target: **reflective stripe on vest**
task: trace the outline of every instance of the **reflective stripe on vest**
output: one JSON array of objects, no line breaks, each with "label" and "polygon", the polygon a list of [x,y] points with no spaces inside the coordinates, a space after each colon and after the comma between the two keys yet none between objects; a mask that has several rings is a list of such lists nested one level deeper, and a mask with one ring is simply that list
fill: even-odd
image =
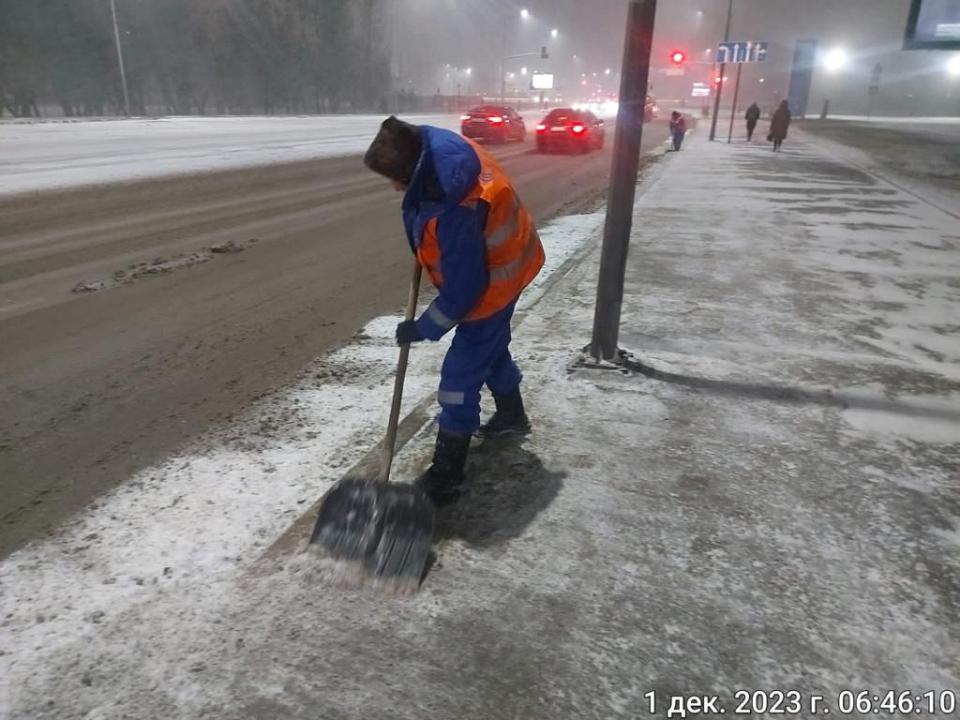
[{"label": "reflective stripe on vest", "polygon": [[535,228],[531,228],[530,232],[532,237],[525,245],[522,256],[513,260],[506,265],[497,267],[490,267],[490,278],[491,282],[505,282],[510,281],[519,275],[537,252],[542,246],[539,236]]},{"label": "reflective stripe on vest", "polygon": [[486,234],[486,244],[488,248],[496,248],[503,244],[509,237],[515,233],[520,223],[520,211],[521,207],[518,199],[514,193],[511,199],[512,210],[508,219],[505,223],[495,230]]},{"label": "reflective stripe on vest", "polygon": [[[491,316],[513,302],[538,273],[544,264],[545,256],[542,244],[531,217],[520,202],[505,173],[487,152],[470,141],[481,161],[481,172],[475,187],[462,202],[462,206],[475,209],[481,200],[489,207],[484,229],[487,268],[489,273],[488,285],[477,304],[463,320],[476,320]],[[420,263],[427,271],[436,287],[442,286],[441,255],[437,234],[437,218],[432,218],[426,223],[417,253]],[[441,327],[448,327],[441,319],[453,322],[431,306],[438,315],[431,318]]]}]

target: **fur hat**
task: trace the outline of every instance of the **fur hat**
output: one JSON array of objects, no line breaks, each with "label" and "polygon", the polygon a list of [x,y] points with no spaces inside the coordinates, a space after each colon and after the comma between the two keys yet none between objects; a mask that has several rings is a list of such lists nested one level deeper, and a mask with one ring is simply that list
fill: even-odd
[{"label": "fur hat", "polygon": [[398,119],[392,115],[383,121],[379,131],[364,156],[364,164],[372,170],[392,180],[409,185],[420,156],[422,145],[421,134],[418,127]]}]

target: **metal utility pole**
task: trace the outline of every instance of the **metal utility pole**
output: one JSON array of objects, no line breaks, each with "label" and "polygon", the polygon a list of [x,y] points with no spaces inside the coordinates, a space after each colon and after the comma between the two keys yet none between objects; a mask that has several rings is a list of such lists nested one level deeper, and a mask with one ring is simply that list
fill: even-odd
[{"label": "metal utility pole", "polygon": [[505,104],[505,88],[506,84],[505,71],[505,59],[501,59],[499,68],[500,76],[500,103],[501,105]]},{"label": "metal utility pole", "polygon": [[728,137],[728,144],[731,143],[736,114],[743,63],[742,62],[737,64],[737,72],[735,86],[735,90],[732,107]]},{"label": "metal utility pole", "polygon": [[631,0],[629,7],[621,75],[620,95],[613,149],[613,158],[602,249],[591,349],[593,358],[611,361],[617,358],[619,329],[626,265],[631,230],[646,97],[648,89],[651,51],[657,0]]},{"label": "metal utility pole", "polygon": [[880,91],[880,85],[882,70],[881,64],[876,63],[872,71],[870,84],[868,88],[868,105],[867,120],[872,119],[875,100]]},{"label": "metal utility pole", "polygon": [[363,81],[364,85],[363,92],[371,108],[377,108],[374,90],[373,75],[373,43],[374,21],[374,6],[377,0],[367,0],[364,9],[365,43],[364,71]]},{"label": "metal utility pole", "polygon": [[130,117],[130,109],[129,96],[125,68],[119,32],[115,0],[110,0],[113,25],[117,56],[122,85],[125,116]]},{"label": "metal utility pole", "polygon": [[505,103],[506,82],[505,73],[505,66],[507,51],[507,35],[510,19],[509,9],[505,8],[503,18],[503,25],[501,35],[501,58],[499,68],[500,90],[500,101],[501,105]]},{"label": "metal utility pole", "polygon": [[[719,80],[717,83],[713,116],[711,120],[711,128],[709,140],[714,141],[716,134],[716,129],[725,74],[725,63],[720,63]],[[724,36],[724,42],[729,42],[732,16],[733,0],[729,0],[725,31]]]}]

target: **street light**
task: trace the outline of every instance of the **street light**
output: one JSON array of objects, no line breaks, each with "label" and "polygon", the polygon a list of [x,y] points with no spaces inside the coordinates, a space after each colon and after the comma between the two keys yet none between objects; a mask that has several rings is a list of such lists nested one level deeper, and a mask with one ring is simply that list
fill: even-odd
[{"label": "street light", "polygon": [[525,20],[530,18],[530,14],[528,10],[529,9],[524,8],[520,11],[521,18]]},{"label": "street light", "polygon": [[527,67],[522,67],[520,73],[521,71],[521,75],[526,76],[528,72]]},{"label": "street light", "polygon": [[555,28],[551,30],[551,36],[554,40],[558,37],[558,29]]},{"label": "street light", "polygon": [[110,4],[116,51],[121,80],[125,115],[130,118],[130,108],[129,95],[123,54],[120,37],[115,0],[110,0]]},{"label": "street light", "polygon": [[947,70],[950,75],[956,77],[960,77],[960,54],[956,54],[947,63]]},{"label": "street light", "polygon": [[844,68],[848,63],[848,57],[846,52],[841,48],[835,48],[827,53],[824,57],[823,62],[825,69],[831,73],[836,72]]},{"label": "street light", "polygon": [[611,74],[611,70],[610,68],[606,68],[604,71],[604,74],[608,76]]}]

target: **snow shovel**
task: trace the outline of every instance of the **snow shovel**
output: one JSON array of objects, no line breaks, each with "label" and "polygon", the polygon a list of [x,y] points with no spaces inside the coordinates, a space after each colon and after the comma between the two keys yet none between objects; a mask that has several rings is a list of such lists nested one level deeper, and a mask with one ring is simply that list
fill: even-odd
[{"label": "snow shovel", "polygon": [[[310,542],[310,546],[318,546],[346,570],[382,580],[400,592],[415,592],[419,585],[431,550],[434,524],[434,506],[422,491],[410,484],[390,484],[389,479],[395,446],[404,382],[410,346],[401,345],[387,430],[383,445],[382,473],[376,478],[344,478],[331,488],[321,503]],[[416,310],[422,267],[416,262],[404,319],[413,320]]]}]

